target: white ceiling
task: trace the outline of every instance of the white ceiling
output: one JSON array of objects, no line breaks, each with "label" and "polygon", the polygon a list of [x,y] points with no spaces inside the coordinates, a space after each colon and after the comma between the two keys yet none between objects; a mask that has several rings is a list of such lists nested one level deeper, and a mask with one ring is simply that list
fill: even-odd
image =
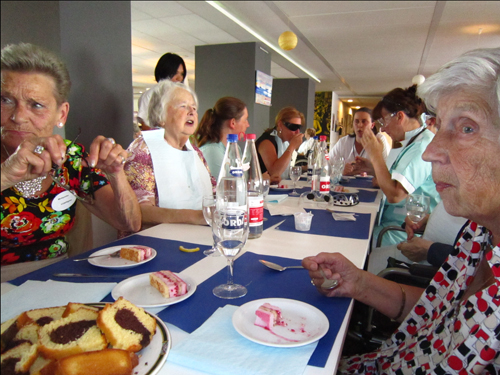
[{"label": "white ceiling", "polygon": [[[285,53],[320,79],[321,83],[316,83],[316,91],[335,91],[342,98],[354,98],[352,105],[373,106],[383,94],[396,87],[408,87],[416,74],[430,75],[446,62],[468,50],[481,47],[500,47],[500,1],[221,1],[220,5],[277,47],[279,34],[287,30],[295,32],[299,39],[297,47]],[[134,93],[138,93],[154,84],[154,68],[159,58],[166,52],[178,53],[186,62],[189,84],[195,87],[195,45],[259,41],[255,37],[204,1],[132,1],[132,58]],[[304,78],[308,75],[266,46],[271,55],[271,75],[276,78]]]}]

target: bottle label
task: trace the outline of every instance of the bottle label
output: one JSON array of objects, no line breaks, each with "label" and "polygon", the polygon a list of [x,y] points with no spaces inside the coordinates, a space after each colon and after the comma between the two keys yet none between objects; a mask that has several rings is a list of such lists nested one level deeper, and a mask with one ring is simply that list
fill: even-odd
[{"label": "bottle label", "polygon": [[308,168],[307,173],[307,175],[308,177],[312,176],[312,167],[310,168]]},{"label": "bottle label", "polygon": [[242,177],[243,175],[243,170],[241,168],[231,167],[229,173],[234,177]]},{"label": "bottle label", "polygon": [[324,194],[329,193],[330,189],[330,176],[320,177],[320,193]]},{"label": "bottle label", "polygon": [[249,214],[249,226],[254,227],[262,225],[263,221],[263,214],[264,210],[263,205],[263,198],[262,194],[257,196],[248,196]]},{"label": "bottle label", "polygon": [[232,214],[228,213],[228,214],[224,216],[222,223],[222,228],[225,229],[242,229],[244,226],[244,222],[245,218],[244,215],[240,214]]}]

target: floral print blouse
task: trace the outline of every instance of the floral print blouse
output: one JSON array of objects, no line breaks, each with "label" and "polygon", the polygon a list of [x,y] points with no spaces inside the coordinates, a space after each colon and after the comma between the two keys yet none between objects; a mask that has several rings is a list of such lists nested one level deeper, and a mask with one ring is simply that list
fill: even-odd
[{"label": "floral print blouse", "polygon": [[[444,375],[449,374],[465,375],[474,374],[491,375],[500,373],[500,244],[490,245],[492,250],[485,255],[483,248],[492,236],[487,229],[470,221],[453,251],[439,270],[414,307],[394,334],[376,352],[344,358],[340,364],[338,374],[391,374],[404,375],[415,374],[419,375],[430,374]],[[477,267],[484,256],[487,260],[495,279],[492,285],[484,288],[465,300],[460,299],[476,275]]]},{"label": "floral print blouse", "polygon": [[[48,190],[33,198],[24,198],[15,187],[3,191],[1,195],[1,266],[5,265],[54,258],[62,255],[68,251],[69,245],[65,239],[65,235],[72,227],[75,221],[76,201],[68,208],[58,211],[54,210],[52,203],[55,197],[66,190],[53,181]],[[109,183],[100,169],[93,169],[82,166],[82,160],[87,156],[82,145],[72,144],[67,150],[67,159],[60,170],[61,174],[60,183],[69,186],[71,191],[80,196],[88,195]],[[65,140],[66,144],[70,145],[71,141]]]}]

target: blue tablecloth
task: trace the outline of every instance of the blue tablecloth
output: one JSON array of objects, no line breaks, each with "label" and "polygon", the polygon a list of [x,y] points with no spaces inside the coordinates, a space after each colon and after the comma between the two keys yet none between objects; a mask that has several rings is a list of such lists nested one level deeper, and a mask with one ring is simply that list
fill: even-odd
[{"label": "blue tablecloth", "polygon": [[[52,273],[67,273],[104,274],[112,276],[113,274],[134,276],[139,274],[164,270],[170,270],[174,272],[179,272],[204,258],[203,251],[210,248],[209,246],[171,240],[160,239],[152,237],[137,235],[133,235],[126,238],[121,239],[87,252],[81,254],[74,258],[67,259],[15,279],[9,282],[15,285],[20,285],[27,280],[46,280],[50,278],[58,281],[79,282],[108,282],[112,281],[116,282],[121,280],[114,278],[72,278],[53,277]],[[86,261],[75,262],[72,260],[87,257],[97,250],[119,245],[144,245],[155,249],[158,252],[156,258],[151,261],[132,268],[122,269],[112,269],[97,267],[92,265]],[[178,249],[181,245],[188,248],[200,247],[200,251],[191,253],[182,252]]]},{"label": "blue tablecloth", "polygon": [[212,292],[213,288],[227,282],[227,269],[222,270],[198,286],[196,291],[190,298],[180,303],[171,306],[157,314],[161,319],[174,325],[188,332],[192,332],[200,326],[214,313],[217,308],[224,306],[228,303],[238,306],[253,300],[265,298],[287,298],[302,301],[318,308],[328,317],[330,325],[328,333],[321,339],[308,364],[313,366],[324,367],[351,300],[347,298],[327,298],[322,295],[311,285],[309,276],[307,271],[302,269],[292,269],[282,272],[275,271],[262,265],[258,260],[263,259],[285,266],[294,265],[300,265],[300,261],[287,258],[257,255],[248,251],[234,262],[234,282],[247,286],[248,294],[242,298],[226,300],[215,297]]},{"label": "blue tablecloth", "polygon": [[293,232],[320,235],[326,235],[338,237],[344,237],[358,239],[368,239],[370,235],[369,231],[371,214],[364,214],[356,213],[355,215],[356,221],[337,221],[333,219],[332,213],[325,210],[308,210],[306,211],[311,211],[314,216],[313,216],[310,230],[306,232],[295,230],[295,224],[294,217],[289,217],[281,224],[276,229]]},{"label": "blue tablecloth", "polygon": [[352,179],[343,179],[339,184],[343,185],[347,187],[358,188],[366,188],[373,189],[377,188],[372,185],[372,179],[366,178],[356,178]]}]

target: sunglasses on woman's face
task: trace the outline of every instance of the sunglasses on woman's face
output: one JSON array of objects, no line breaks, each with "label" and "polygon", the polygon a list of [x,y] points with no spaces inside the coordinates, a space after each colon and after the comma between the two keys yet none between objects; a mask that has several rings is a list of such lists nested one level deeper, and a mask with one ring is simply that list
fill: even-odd
[{"label": "sunglasses on woman's face", "polygon": [[283,122],[284,126],[291,131],[295,131],[300,129],[302,125],[300,124],[296,124],[287,122]]}]

